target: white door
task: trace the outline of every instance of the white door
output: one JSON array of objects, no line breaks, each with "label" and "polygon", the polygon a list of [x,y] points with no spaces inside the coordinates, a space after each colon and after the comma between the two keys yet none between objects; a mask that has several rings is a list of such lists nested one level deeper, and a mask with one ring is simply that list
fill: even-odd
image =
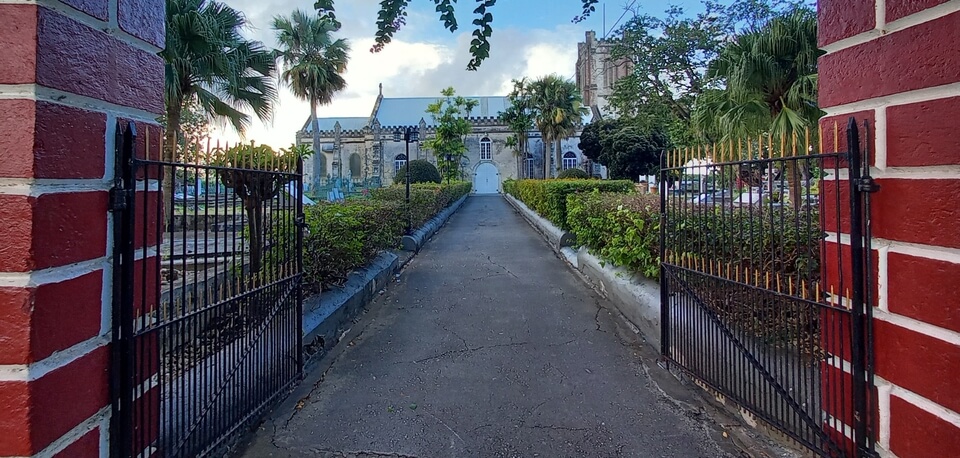
[{"label": "white door", "polygon": [[494,194],[498,192],[499,186],[499,174],[496,166],[488,162],[479,165],[476,170],[474,180],[474,193],[479,194]]}]

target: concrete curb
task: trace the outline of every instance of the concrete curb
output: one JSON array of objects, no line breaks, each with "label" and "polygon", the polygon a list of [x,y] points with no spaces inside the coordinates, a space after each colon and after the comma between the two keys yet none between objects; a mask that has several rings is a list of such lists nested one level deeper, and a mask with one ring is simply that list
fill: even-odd
[{"label": "concrete curb", "polygon": [[327,351],[336,345],[344,331],[349,328],[349,324],[356,316],[390,281],[392,276],[399,268],[399,256],[390,252],[383,252],[367,265],[349,274],[347,282],[343,285],[317,295],[305,297],[303,303],[302,332],[305,358],[308,359]]},{"label": "concrete curb", "polygon": [[659,351],[661,338],[660,329],[660,287],[656,282],[605,262],[588,251],[586,247],[576,249],[568,246],[576,242],[573,234],[565,232],[531,210],[521,202],[511,196],[504,194],[505,198],[526,221],[547,240],[551,248],[586,280],[615,305],[620,313],[635,327],[639,330],[642,337]]},{"label": "concrete curb", "polygon": [[558,252],[561,248],[576,245],[576,239],[575,235],[559,228],[529,208],[522,202],[507,194],[503,194],[504,197],[518,212],[522,216],[546,239],[554,250]]},{"label": "concrete curb", "polygon": [[469,195],[465,195],[442,211],[435,216],[411,235],[403,236],[401,240],[401,246],[404,251],[418,251],[440,227],[442,227],[452,214],[457,211]]},{"label": "concrete curb", "polygon": [[[437,230],[461,207],[468,196],[464,196],[443,210],[411,236],[403,236],[402,243],[405,251],[393,252],[383,252],[368,264],[350,273],[345,284],[320,294],[304,298],[303,307],[302,334],[305,358],[309,360],[330,350],[339,342],[343,334],[347,332],[358,315],[391,281],[394,274],[404,267]],[[408,243],[416,248],[407,250]]]}]

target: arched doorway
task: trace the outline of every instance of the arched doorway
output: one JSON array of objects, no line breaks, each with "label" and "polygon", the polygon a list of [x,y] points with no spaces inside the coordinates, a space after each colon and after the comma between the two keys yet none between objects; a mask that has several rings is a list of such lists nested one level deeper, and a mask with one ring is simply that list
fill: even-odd
[{"label": "arched doorway", "polygon": [[499,173],[497,168],[493,163],[485,162],[478,165],[474,175],[474,181],[473,192],[476,194],[496,194],[499,190]]}]

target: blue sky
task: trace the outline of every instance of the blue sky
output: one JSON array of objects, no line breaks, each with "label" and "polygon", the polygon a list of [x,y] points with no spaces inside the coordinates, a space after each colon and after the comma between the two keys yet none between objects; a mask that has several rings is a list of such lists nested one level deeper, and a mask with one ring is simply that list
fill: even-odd
[{"label": "blue sky", "polygon": [[[578,42],[583,41],[586,30],[600,31],[603,21],[600,7],[589,20],[573,25],[570,20],[582,10],[580,0],[500,0],[492,10],[494,21],[491,56],[477,72],[466,72],[474,0],[460,0],[456,5],[461,29],[452,34],[442,27],[431,0],[411,0],[407,24],[382,53],[371,54],[379,0],[336,0],[337,14],[343,25],[340,34],[352,44],[351,60],[346,75],[348,88],[336,96],[333,103],[319,109],[318,116],[368,116],[377,95],[378,84],[383,83],[385,96],[401,97],[438,95],[441,89],[452,85],[462,95],[504,95],[509,91],[511,79],[526,77],[534,78],[553,73],[570,78],[574,75]],[[281,88],[279,104],[272,120],[265,123],[256,121],[245,138],[279,148],[290,144],[308,116],[308,104],[293,97],[287,88]],[[224,0],[227,4],[243,12],[250,24],[246,34],[272,48],[276,43],[269,23],[275,15],[288,15],[296,8],[312,11],[314,0]],[[671,4],[682,6],[692,15],[701,9],[699,0],[681,0],[670,2],[639,0],[634,4],[640,11],[659,15]],[[621,0],[606,2],[607,27],[611,29],[625,6],[634,2]],[[237,140],[239,136],[228,129],[219,129],[215,134],[218,138]]]}]

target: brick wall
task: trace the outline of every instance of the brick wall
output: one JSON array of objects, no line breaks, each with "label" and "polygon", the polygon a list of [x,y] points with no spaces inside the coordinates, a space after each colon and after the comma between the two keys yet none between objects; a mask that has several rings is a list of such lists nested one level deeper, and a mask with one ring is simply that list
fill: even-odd
[{"label": "brick wall", "polygon": [[163,0],[120,0],[8,0],[0,3],[0,13],[5,25],[0,28],[0,170],[0,410],[0,456],[107,456],[109,440],[109,378],[112,271],[112,219],[107,209],[107,194],[113,175],[115,125],[118,119],[137,121],[142,128],[153,123],[162,110],[163,64],[156,54],[164,43]]},{"label": "brick wall", "polygon": [[876,391],[878,398],[877,437],[881,455],[905,457],[960,456],[960,250],[960,0],[823,0],[819,1],[820,45],[828,52],[820,61],[820,104],[827,112],[827,123],[850,116],[870,120],[875,127],[873,174],[882,188],[873,198],[872,215],[878,296],[875,312]]}]

